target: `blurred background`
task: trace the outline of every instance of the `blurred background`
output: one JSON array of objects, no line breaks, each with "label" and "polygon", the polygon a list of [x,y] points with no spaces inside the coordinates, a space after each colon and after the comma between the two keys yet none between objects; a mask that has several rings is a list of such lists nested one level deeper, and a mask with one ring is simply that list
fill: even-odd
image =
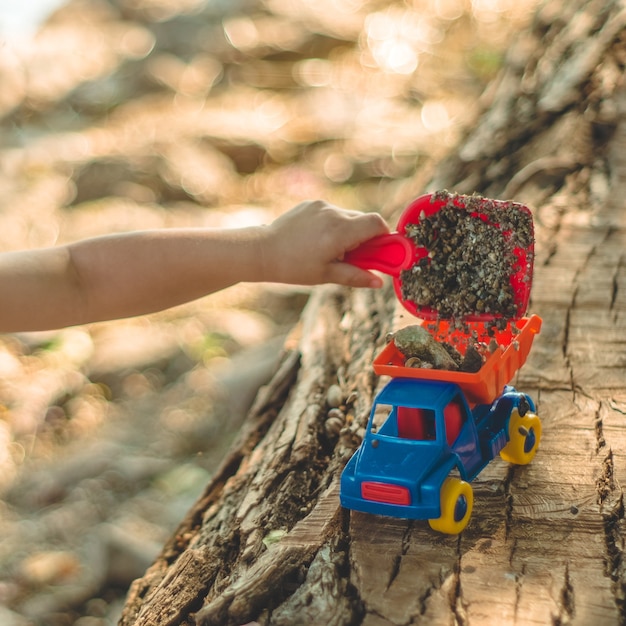
[{"label": "blurred background", "polygon": [[[98,234],[141,228],[184,226],[228,227],[267,222],[304,199],[322,198],[347,208],[380,212],[390,219],[425,188],[439,160],[453,149],[488,100],[488,85],[502,64],[511,37],[530,24],[537,0],[31,0],[21,3],[1,1],[0,10],[0,250],[52,245]],[[267,381],[311,291],[305,288],[242,284],[203,300],[152,316],[44,333],[0,335],[0,623],[4,626],[106,626],[116,624],[129,583],[143,572],[216,469],[259,386]]]}]

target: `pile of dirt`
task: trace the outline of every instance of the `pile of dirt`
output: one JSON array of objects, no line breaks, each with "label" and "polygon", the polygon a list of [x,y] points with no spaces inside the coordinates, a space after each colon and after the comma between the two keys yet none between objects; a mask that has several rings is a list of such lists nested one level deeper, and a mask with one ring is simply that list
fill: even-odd
[{"label": "pile of dirt", "polygon": [[[406,367],[425,369],[438,369],[471,373],[479,371],[483,364],[488,353],[496,347],[492,343],[486,344],[477,340],[474,333],[468,332],[463,339],[463,345],[458,345],[460,341],[451,341],[448,337],[438,338],[426,328],[420,325],[410,325],[399,330],[391,336],[398,351],[406,358],[404,365]],[[435,332],[438,327],[435,323]]]},{"label": "pile of dirt", "polygon": [[[523,280],[529,281],[531,277],[533,233],[532,217],[529,211],[520,203],[489,200],[478,195],[464,196],[443,191],[433,194],[431,202],[445,202],[439,210],[429,215],[421,214],[419,222],[406,225],[406,234],[418,248],[425,248],[427,252],[413,267],[401,273],[402,293],[404,299],[415,303],[419,309],[424,307],[436,310],[440,318],[462,320],[468,316],[489,314],[506,321],[523,316],[524,311],[520,311],[511,278],[512,274],[524,273]],[[525,267],[519,267],[520,261],[515,252],[519,250],[530,250],[524,256]]]}]

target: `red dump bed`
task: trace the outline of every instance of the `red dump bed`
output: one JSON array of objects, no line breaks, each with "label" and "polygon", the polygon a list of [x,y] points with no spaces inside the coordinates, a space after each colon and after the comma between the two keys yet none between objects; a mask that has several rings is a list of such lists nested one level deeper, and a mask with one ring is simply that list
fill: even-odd
[{"label": "red dump bed", "polygon": [[[443,370],[413,368],[404,366],[405,357],[397,349],[392,340],[375,359],[373,365],[375,372],[380,375],[428,380],[436,380],[456,383],[461,387],[470,405],[475,404],[491,403],[503,390],[526,361],[535,335],[539,333],[542,321],[538,315],[532,315],[510,323],[505,330],[489,335],[484,324],[476,323],[471,325],[470,330],[478,341],[488,345],[494,338],[498,346],[489,356],[478,372],[473,373]],[[447,322],[441,321],[437,325],[424,322],[424,326],[437,340],[452,343],[463,355],[467,342],[467,333],[456,330],[450,331]]]}]

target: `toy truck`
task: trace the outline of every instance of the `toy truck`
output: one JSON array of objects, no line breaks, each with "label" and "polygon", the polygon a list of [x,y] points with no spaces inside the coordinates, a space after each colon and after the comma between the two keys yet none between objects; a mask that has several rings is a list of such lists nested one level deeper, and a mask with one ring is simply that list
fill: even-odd
[{"label": "toy truck", "polygon": [[[403,357],[391,340],[373,363],[376,373],[393,377],[375,398],[362,444],[345,467],[341,477],[340,497],[342,506],[358,511],[401,518],[426,519],[434,530],[448,534],[459,534],[469,522],[473,504],[473,492],[470,483],[496,455],[514,464],[528,464],[534,456],[541,438],[541,424],[532,399],[509,384],[517,371],[525,362],[535,336],[541,329],[541,318],[534,315],[509,323],[503,331],[486,330],[478,324],[472,329],[473,337],[495,347],[478,371],[474,373],[405,367]],[[461,346],[468,333],[447,328],[444,321],[431,331],[437,339],[456,342]]]}]

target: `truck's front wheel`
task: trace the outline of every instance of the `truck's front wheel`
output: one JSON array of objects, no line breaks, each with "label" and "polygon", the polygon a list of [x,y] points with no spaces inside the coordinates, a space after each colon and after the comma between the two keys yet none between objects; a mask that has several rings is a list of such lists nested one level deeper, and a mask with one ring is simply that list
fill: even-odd
[{"label": "truck's front wheel", "polygon": [[440,494],[441,506],[441,517],[429,520],[429,524],[433,530],[447,534],[459,534],[467,525],[471,516],[473,505],[473,491],[470,484],[456,477],[449,476],[444,482],[441,488]]},{"label": "truck's front wheel", "polygon": [[540,442],[542,430],[540,418],[534,413],[528,412],[521,416],[518,410],[514,409],[511,415],[509,423],[509,441],[505,447],[501,450],[500,455],[502,459],[508,462],[520,465],[524,465],[530,463],[534,457]]}]

